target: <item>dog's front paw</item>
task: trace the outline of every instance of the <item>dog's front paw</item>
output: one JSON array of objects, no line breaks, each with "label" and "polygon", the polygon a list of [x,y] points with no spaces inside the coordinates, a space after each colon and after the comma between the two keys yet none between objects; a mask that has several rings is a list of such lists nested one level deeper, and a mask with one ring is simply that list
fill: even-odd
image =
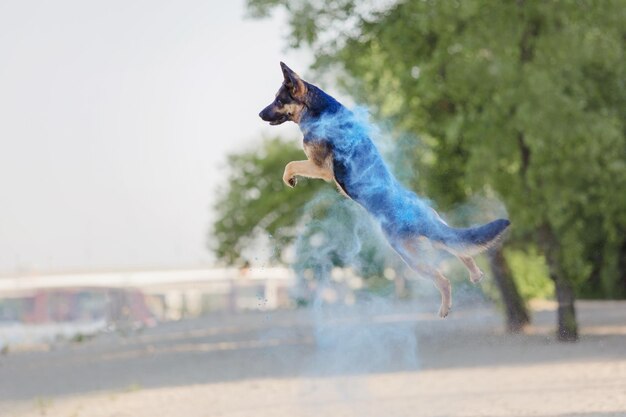
[{"label": "dog's front paw", "polygon": [[284,183],[291,188],[295,187],[297,183],[296,174],[296,173],[293,166],[295,164],[292,162],[286,165],[282,178]]},{"label": "dog's front paw", "polygon": [[289,175],[285,174],[283,177],[283,182],[288,186],[291,188],[294,188],[297,184],[297,178],[294,176]]}]

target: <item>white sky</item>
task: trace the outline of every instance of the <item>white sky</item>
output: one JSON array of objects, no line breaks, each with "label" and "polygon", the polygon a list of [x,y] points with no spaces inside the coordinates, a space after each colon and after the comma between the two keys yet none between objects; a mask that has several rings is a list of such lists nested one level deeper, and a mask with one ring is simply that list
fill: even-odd
[{"label": "white sky", "polygon": [[243,1],[167,0],[102,1],[66,0],[44,1],[3,0],[0,4],[0,273],[101,268],[198,266],[213,261],[205,246],[213,191],[224,175],[226,153],[243,149],[261,137],[276,134],[300,139],[295,127],[266,127],[256,114],[271,101],[282,80],[278,62],[283,59],[295,70],[305,74],[309,56],[285,54],[285,29],[280,16],[262,22],[244,19]]}]

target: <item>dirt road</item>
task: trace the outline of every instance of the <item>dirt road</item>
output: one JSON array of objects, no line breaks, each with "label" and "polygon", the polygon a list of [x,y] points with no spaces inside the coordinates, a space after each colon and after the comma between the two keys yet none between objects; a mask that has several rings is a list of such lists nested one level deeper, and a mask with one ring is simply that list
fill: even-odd
[{"label": "dirt road", "polygon": [[626,303],[581,302],[578,307],[583,337],[577,344],[559,344],[552,335],[554,311],[535,311],[533,327],[525,335],[509,336],[503,333],[500,315],[488,307],[457,311],[447,320],[438,320],[430,310],[419,312],[412,306],[378,306],[374,308],[341,310],[320,314],[305,311],[246,314],[164,324],[131,337],[111,333],[86,342],[60,345],[49,351],[12,353],[0,357],[0,416],[131,417],[201,416],[244,417],[344,416],[515,417],[526,416],[557,417],[626,416]]}]

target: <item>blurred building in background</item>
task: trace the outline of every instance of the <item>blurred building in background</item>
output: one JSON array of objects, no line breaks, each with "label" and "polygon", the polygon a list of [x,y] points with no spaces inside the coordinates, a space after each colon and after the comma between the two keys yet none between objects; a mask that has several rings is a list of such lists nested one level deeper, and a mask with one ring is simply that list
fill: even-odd
[{"label": "blurred building in background", "polygon": [[157,322],[202,316],[214,312],[233,312],[255,310],[271,310],[291,307],[293,303],[290,294],[295,284],[295,275],[290,269],[276,268],[241,269],[229,268],[174,270],[123,271],[17,276],[0,278],[0,346],[49,341],[60,337],[69,338],[92,333],[109,328],[125,329],[152,326]]}]

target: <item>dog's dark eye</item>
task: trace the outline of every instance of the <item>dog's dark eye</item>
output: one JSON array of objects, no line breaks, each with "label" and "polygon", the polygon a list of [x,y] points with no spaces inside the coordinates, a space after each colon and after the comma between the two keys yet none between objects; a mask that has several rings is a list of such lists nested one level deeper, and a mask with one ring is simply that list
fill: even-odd
[{"label": "dog's dark eye", "polygon": [[280,106],[282,105],[282,101],[280,99],[276,99],[276,105]]}]

